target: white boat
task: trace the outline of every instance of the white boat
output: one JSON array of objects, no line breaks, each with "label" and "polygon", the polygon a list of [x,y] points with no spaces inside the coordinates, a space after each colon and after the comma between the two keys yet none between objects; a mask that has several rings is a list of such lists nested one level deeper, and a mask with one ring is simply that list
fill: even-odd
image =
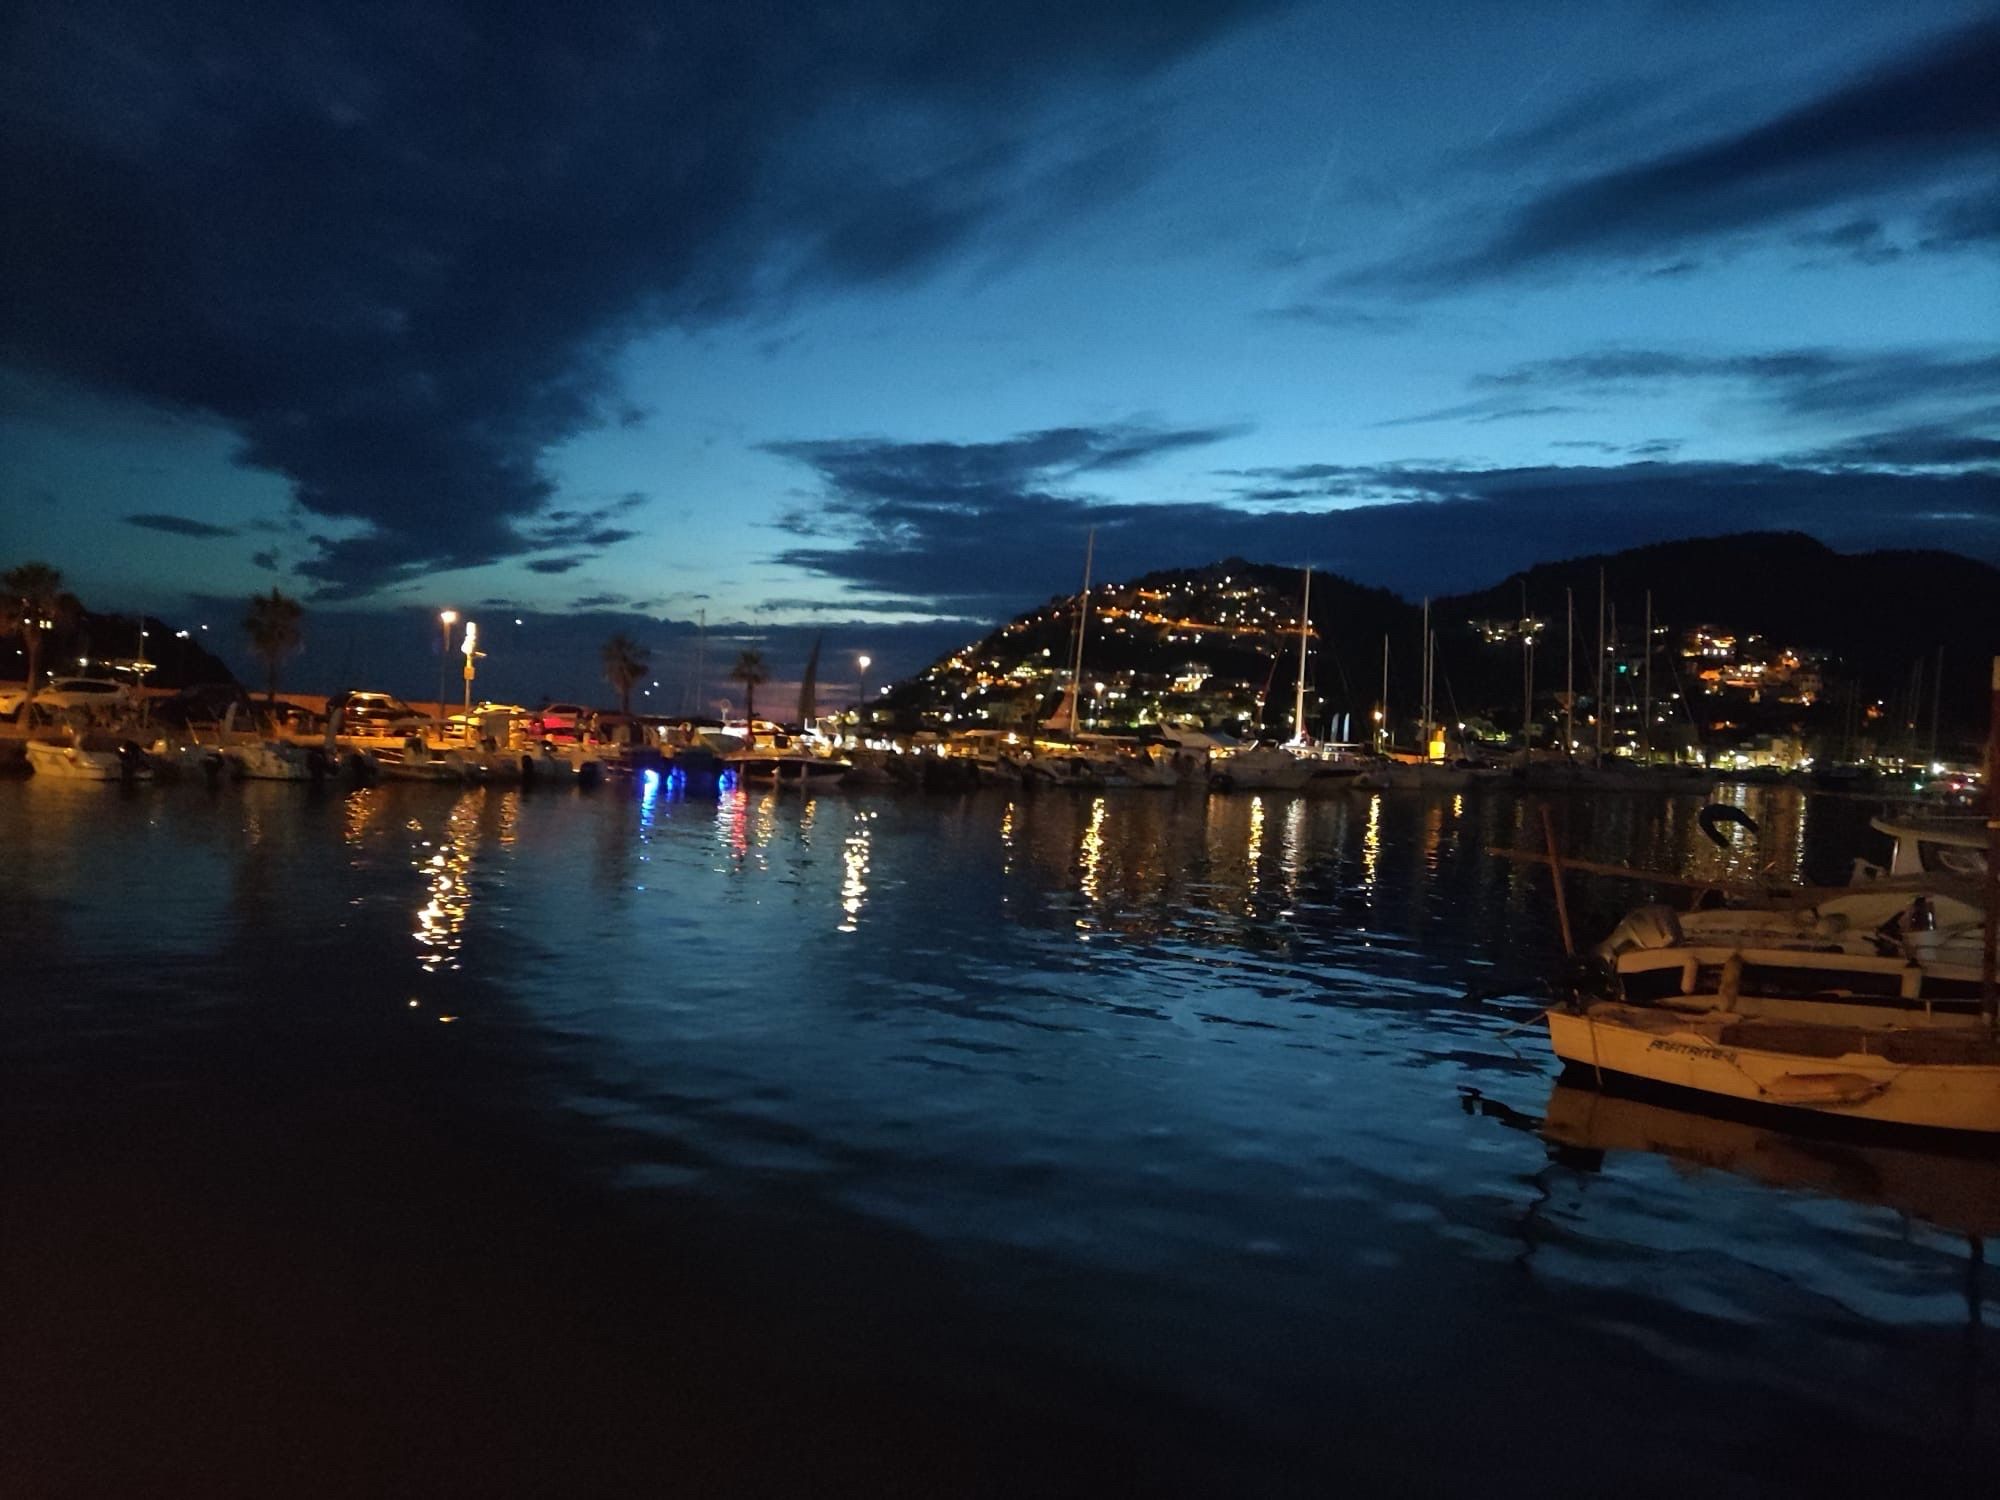
[{"label": "white boat", "polygon": [[136,744],[112,740],[107,736],[95,734],[72,734],[68,744],[31,740],[26,743],[26,758],[35,776],[53,779],[105,782],[150,779],[155,773],[145,754]]},{"label": "white boat", "polygon": [[1750,1103],[1882,1124],[1987,1134],[2000,1133],[2000,1046],[1987,1026],[1890,1030],[1745,1017],[1721,1010],[1695,1015],[1667,1008],[1601,1001],[1554,1007],[1547,1012],[1551,1044],[1558,1058],[1580,1068]]},{"label": "white boat", "polygon": [[1983,874],[1984,853],[1968,830],[1877,820],[1874,826],[1897,840],[1888,870],[1858,860],[1853,885],[1835,888],[1779,888],[1726,905],[1679,913],[1661,904],[1637,907],[1594,952],[1611,998],[1687,1011],[1725,1011],[1747,1016],[1878,1027],[1962,1026],[1979,1014],[1985,920],[1981,894],[1970,876]]},{"label": "white boat", "polygon": [[435,783],[465,783],[469,778],[467,757],[457,749],[437,749],[418,736],[410,736],[399,744],[373,743],[366,752],[382,779],[401,781]]},{"label": "white boat", "polygon": [[328,762],[319,748],[281,740],[267,739],[246,741],[229,745],[224,753],[232,773],[240,779],[304,782],[323,779],[327,773]]},{"label": "white boat", "polygon": [[758,748],[753,747],[731,753],[722,758],[723,769],[734,771],[740,782],[784,786],[830,786],[843,780],[851,766],[844,759],[816,755],[800,749]]},{"label": "white boat", "polygon": [[1218,750],[1211,753],[1209,772],[1211,786],[1219,790],[1301,790],[1314,777],[1315,763],[1280,746],[1265,744],[1253,744],[1225,752]]}]

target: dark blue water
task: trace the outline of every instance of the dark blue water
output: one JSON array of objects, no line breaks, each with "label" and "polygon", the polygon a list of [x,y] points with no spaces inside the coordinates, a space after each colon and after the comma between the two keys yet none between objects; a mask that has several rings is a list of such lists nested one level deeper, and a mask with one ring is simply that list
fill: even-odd
[{"label": "dark blue water", "polygon": [[[1896,1456],[1906,1483],[1984,1472],[2000,1443],[2000,1347],[1978,1242],[1991,1164],[1875,1158],[1846,1145],[1684,1131],[1670,1112],[1578,1149],[1545,1140],[1555,1074],[1533,1014],[1560,954],[1547,875],[1483,853],[1541,838],[1536,806],[1510,797],[734,796],[704,803],[638,787],[549,795],[394,786],[320,796],[289,786],[117,788],[0,784],[6,1220],[0,1475],[7,1493],[664,1493],[866,1486],[906,1493],[1448,1491],[1818,1493],[1853,1482],[1857,1448]],[[1725,854],[1694,830],[1696,803],[1623,797],[1560,809],[1571,848],[1603,858],[1836,879],[1871,846],[1865,805],[1752,791],[1761,839]],[[1637,892],[1579,881],[1577,923],[1600,931]]]}]

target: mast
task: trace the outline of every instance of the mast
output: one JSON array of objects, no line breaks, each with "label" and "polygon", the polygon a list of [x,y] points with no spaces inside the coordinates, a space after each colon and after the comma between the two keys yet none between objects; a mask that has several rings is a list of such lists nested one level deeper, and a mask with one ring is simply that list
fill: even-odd
[{"label": "mast", "polygon": [[1385,632],[1383,643],[1382,666],[1382,685],[1380,715],[1380,723],[1377,735],[1377,753],[1385,752],[1389,742],[1390,729],[1388,692],[1389,686],[1390,652],[1390,636]]},{"label": "mast", "polygon": [[1531,754],[1532,740],[1533,654],[1533,640],[1525,577],[1522,582],[1522,603],[1521,632],[1523,647],[1523,683],[1524,691],[1522,729],[1523,755],[1524,763]]},{"label": "mast", "polygon": [[1607,707],[1612,721],[1607,732],[1607,746],[1616,754],[1615,715],[1617,711],[1616,658],[1618,650],[1618,630],[1615,601],[1608,608],[1610,654],[1614,659],[1606,675]]},{"label": "mast", "polygon": [[1596,732],[1594,739],[1595,759],[1601,763],[1604,753],[1606,730],[1604,696],[1605,672],[1605,569],[1599,568],[1599,588],[1596,663],[1593,706]]},{"label": "mast", "polygon": [[811,729],[817,718],[816,699],[817,673],[823,636],[822,634],[816,635],[800,685],[798,712],[802,728]]},{"label": "mast", "polygon": [[699,612],[698,638],[693,681],[693,700],[692,711],[696,716],[700,715],[702,708],[702,696],[705,660],[705,607]]},{"label": "mast", "polygon": [[1650,731],[1652,716],[1651,678],[1653,647],[1652,599],[1650,588],[1645,593],[1645,638],[1646,648],[1642,670],[1643,686],[1642,690],[1643,698],[1641,735],[1642,739],[1642,757],[1645,764],[1651,766]]},{"label": "mast", "polygon": [[1944,676],[1943,669],[1945,647],[1941,643],[1937,649],[1935,676],[1933,688],[1933,705],[1930,731],[1928,760],[1933,766],[1937,762],[1941,700]]},{"label": "mast", "polygon": [[1294,720],[1294,743],[1302,746],[1306,741],[1305,712],[1305,699],[1307,656],[1307,646],[1310,612],[1310,586],[1311,570],[1308,564],[1304,576],[1304,596],[1300,626],[1299,657]]},{"label": "mast", "polygon": [[1430,623],[1430,602],[1427,596],[1423,602],[1423,633],[1421,667],[1421,695],[1420,702],[1421,718],[1419,751],[1422,759],[1428,762],[1431,737],[1432,705],[1432,651]]},{"label": "mast", "polygon": [[1573,756],[1574,738],[1574,610],[1573,589],[1566,587],[1565,691],[1564,748],[1566,758]]},{"label": "mast", "polygon": [[1088,621],[1088,609],[1094,553],[1095,528],[1091,527],[1088,534],[1082,592],[1079,597],[1078,624],[1072,678],[1068,734],[1071,741],[1075,740],[1080,714],[1080,697],[1081,672]]}]

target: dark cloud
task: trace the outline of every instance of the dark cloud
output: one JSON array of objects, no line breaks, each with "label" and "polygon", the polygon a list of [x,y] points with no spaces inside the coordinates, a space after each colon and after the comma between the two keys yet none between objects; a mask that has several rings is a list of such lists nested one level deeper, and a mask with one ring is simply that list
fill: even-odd
[{"label": "dark cloud", "polygon": [[235,528],[216,525],[196,519],[171,514],[146,513],[129,515],[122,518],[126,524],[136,527],[191,538],[209,539],[231,537],[237,534]]},{"label": "dark cloud", "polygon": [[1944,180],[1984,181],[2000,159],[2000,23],[1989,20],[1964,28],[1853,82],[1746,130],[1563,184],[1536,197],[1472,252],[1376,273],[1375,278],[1453,283],[1498,276],[1577,257],[1654,257],[1670,246],[1762,227]]},{"label": "dark cloud", "polygon": [[275,550],[262,550],[252,554],[250,559],[253,566],[265,571],[276,572],[280,569],[279,557]]},{"label": "dark cloud", "polygon": [[1062,427],[988,443],[901,443],[867,438],[769,444],[766,450],[814,468],[824,484],[825,504],[813,509],[795,509],[780,520],[781,530],[808,537],[856,527],[880,544],[892,544],[900,530],[924,515],[948,514],[1012,500],[1033,500],[1040,492],[1074,482],[1090,474],[1132,468],[1162,455],[1215,443],[1243,431],[1233,427],[1163,429],[1132,425]]},{"label": "dark cloud", "polygon": [[1795,457],[1794,462],[1815,465],[1858,466],[1876,468],[1957,468],[1984,467],[2000,469],[2000,407],[1978,414],[1971,423],[1918,425],[1871,434]]},{"label": "dark cloud", "polygon": [[[1474,377],[1471,386],[1514,393],[1494,401],[1517,400],[1521,390],[1570,389],[1609,395],[1678,382],[1746,382],[1765,400],[1794,415],[1863,416],[1913,405],[1947,403],[1988,396],[2000,383],[2000,352],[1963,353],[1935,350],[1851,351],[1804,349],[1743,355],[1716,355],[1645,349],[1616,349],[1548,359]],[[1480,410],[1477,403],[1402,421],[1416,421]]]},{"label": "dark cloud", "polygon": [[527,569],[538,574],[553,575],[565,573],[573,570],[589,559],[579,556],[530,559],[525,565]]},{"label": "dark cloud", "polygon": [[1369,424],[1381,429],[1451,420],[1476,423],[1487,423],[1577,413],[1581,408],[1560,404],[1520,404],[1509,398],[1487,398]]},{"label": "dark cloud", "polygon": [[799,525],[799,542],[778,559],[839,582],[862,597],[906,599],[994,620],[1077,583],[1086,531],[1094,527],[1100,576],[1124,576],[1235,555],[1274,561],[1308,559],[1362,581],[1416,593],[1475,588],[1556,553],[1604,551],[1680,537],[1748,529],[1799,529],[1841,547],[1924,544],[2000,561],[2000,478],[1991,473],[1915,474],[1827,465],[1644,462],[1498,469],[1313,464],[1236,473],[1227,497],[1202,502],[1108,503],[1085,494],[1053,492],[1041,467],[999,462],[999,455],[1042,451],[1038,434],[1007,444],[983,445],[974,459],[954,445],[844,442],[788,445],[789,454],[815,464],[828,491],[816,525]]},{"label": "dark cloud", "polygon": [[[619,343],[644,327],[715,319],[775,285],[845,284],[918,274],[1011,213],[1051,212],[1049,191],[1102,192],[1139,158],[1097,139],[1050,168],[1051,139],[1034,129],[1043,94],[1079,77],[1098,87],[1168,65],[1256,6],[1180,3],[1103,7],[1037,0],[789,8],[628,0],[580,13],[526,2],[370,8],[325,1],[174,13],[132,0],[23,9],[9,27],[0,104],[0,179],[8,183],[8,232],[0,238],[0,350],[39,373],[221,420],[242,437],[241,462],[286,476],[305,511],[361,525],[323,536],[299,570],[332,598],[529,552],[554,488],[541,455],[588,427],[645,420],[611,385]],[[589,546],[624,539],[601,526]]]},{"label": "dark cloud", "polygon": [[1415,315],[1407,311],[1366,308],[1338,302],[1299,302],[1271,309],[1264,315],[1275,320],[1300,323],[1333,331],[1375,334],[1390,334],[1408,331],[1417,321]]}]

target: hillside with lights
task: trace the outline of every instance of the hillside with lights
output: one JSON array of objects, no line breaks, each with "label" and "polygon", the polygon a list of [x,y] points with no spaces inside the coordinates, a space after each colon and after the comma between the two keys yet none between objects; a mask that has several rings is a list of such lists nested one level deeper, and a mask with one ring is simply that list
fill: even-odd
[{"label": "hillside with lights", "polygon": [[[1987,660],[2000,646],[2000,569],[1953,554],[1916,552],[1839,553],[1801,534],[1780,533],[1693,540],[1541,565],[1475,593],[1430,600],[1433,719],[1464,725],[1465,738],[1499,746],[1553,742],[1564,724],[1604,722],[1606,742],[1680,748],[1760,742],[1829,754],[1948,751],[1983,732]],[[1073,678],[1080,683],[1084,725],[1115,733],[1183,723],[1244,735],[1290,735],[1297,696],[1306,583],[1302,570],[1234,559],[1094,587],[1077,671],[1078,596],[1055,597],[898,684],[875,705],[878,719],[905,728],[1030,730],[1053,713]],[[1396,741],[1412,736],[1423,691],[1424,605],[1334,574],[1314,573],[1304,640],[1306,729],[1316,739],[1370,742],[1382,722]]]}]

